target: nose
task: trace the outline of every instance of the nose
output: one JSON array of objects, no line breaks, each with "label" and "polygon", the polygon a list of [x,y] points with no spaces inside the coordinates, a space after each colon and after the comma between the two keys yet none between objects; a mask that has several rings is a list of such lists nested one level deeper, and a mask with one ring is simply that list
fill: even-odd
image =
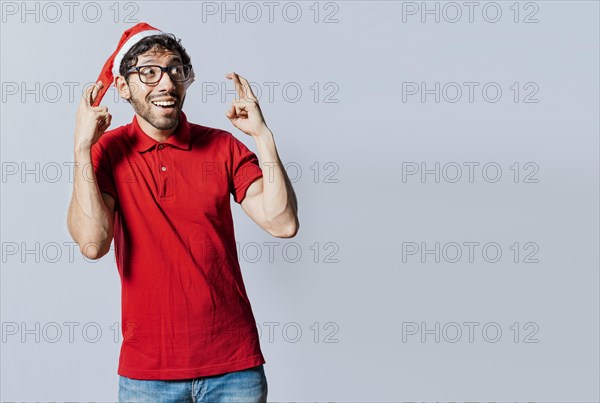
[{"label": "nose", "polygon": [[163,74],[160,80],[157,84],[157,88],[155,88],[159,91],[170,91],[176,89],[176,85],[167,72],[163,72]]}]

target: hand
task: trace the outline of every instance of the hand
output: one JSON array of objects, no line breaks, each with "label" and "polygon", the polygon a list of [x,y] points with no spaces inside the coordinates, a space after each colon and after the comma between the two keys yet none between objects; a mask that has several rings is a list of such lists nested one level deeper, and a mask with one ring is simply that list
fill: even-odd
[{"label": "hand", "polygon": [[269,131],[266,124],[256,97],[253,93],[247,80],[234,72],[226,74],[226,77],[233,80],[237,90],[238,97],[232,103],[226,114],[234,126],[246,134],[255,137]]},{"label": "hand", "polygon": [[75,147],[79,149],[88,149],[97,141],[110,125],[112,117],[105,106],[100,106],[94,107],[92,106],[98,94],[99,90],[103,87],[103,83],[100,81],[86,88],[77,111],[75,134]]}]

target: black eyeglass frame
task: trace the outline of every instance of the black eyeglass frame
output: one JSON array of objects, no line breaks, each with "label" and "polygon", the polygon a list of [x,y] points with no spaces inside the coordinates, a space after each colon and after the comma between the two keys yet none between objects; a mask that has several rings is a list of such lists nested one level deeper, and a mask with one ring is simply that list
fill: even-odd
[{"label": "black eyeglass frame", "polygon": [[[138,73],[138,76],[141,82],[145,84],[157,84],[162,78],[165,71],[169,75],[170,79],[175,82],[185,82],[189,80],[191,76],[192,68],[193,68],[191,64],[183,64],[179,63],[181,64],[176,64],[164,67],[157,65],[147,65],[139,66],[132,68],[125,73],[127,74]],[[161,73],[159,77],[156,81],[146,82],[142,79],[142,75],[139,70],[142,68],[146,68],[148,67],[155,67],[160,69]],[[185,66],[189,67],[189,71],[187,79],[182,80],[175,80],[169,71],[174,67],[178,67],[179,66]]]}]

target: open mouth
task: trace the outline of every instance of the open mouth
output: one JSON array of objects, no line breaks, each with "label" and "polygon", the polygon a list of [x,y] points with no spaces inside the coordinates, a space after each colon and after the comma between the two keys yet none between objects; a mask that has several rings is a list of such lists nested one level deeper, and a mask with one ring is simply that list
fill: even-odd
[{"label": "open mouth", "polygon": [[174,109],[176,105],[176,102],[174,101],[151,101],[152,104],[158,107],[165,109]]}]

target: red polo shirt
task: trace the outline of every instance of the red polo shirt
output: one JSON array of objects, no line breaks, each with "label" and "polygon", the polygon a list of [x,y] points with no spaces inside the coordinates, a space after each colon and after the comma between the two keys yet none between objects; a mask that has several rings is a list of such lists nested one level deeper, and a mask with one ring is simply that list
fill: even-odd
[{"label": "red polo shirt", "polygon": [[114,228],[114,250],[122,287],[122,325],[123,339],[117,374],[136,379],[181,379],[215,375],[249,368],[265,363],[260,347],[256,324],[245,288],[237,256],[230,202],[230,193],[239,204],[252,182],[262,176],[256,155],[229,132],[190,123],[182,111],[177,130],[162,144],[143,133],[134,115],[132,123],[106,132],[92,148],[92,161],[100,191],[111,195],[116,201]]}]

